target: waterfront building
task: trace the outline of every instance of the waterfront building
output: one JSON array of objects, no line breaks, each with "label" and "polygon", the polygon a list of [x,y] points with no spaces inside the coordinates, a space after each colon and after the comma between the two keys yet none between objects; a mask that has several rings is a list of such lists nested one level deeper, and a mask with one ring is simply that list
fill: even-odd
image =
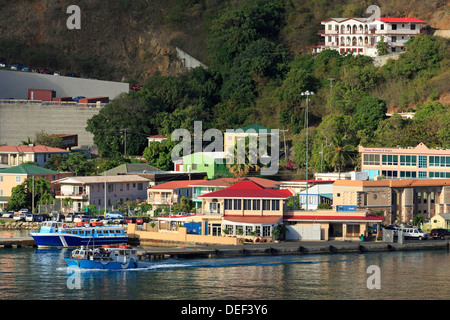
[{"label": "waterfront building", "polygon": [[193,189],[192,185],[203,182],[205,180],[185,180],[171,181],[156,185],[148,189],[147,196],[147,202],[155,208],[159,206],[169,206],[181,203],[180,202],[182,197],[192,198],[193,193]]},{"label": "waterfront building", "polygon": [[13,166],[20,165],[26,162],[33,162],[37,164],[43,168],[52,155],[57,154],[62,155],[66,155],[70,153],[69,151],[63,149],[50,147],[42,145],[20,145],[18,146],[0,146],[0,163],[6,165]]},{"label": "waterfront building", "polygon": [[447,213],[450,209],[450,179],[416,179],[414,180],[388,180],[366,181],[338,180],[333,184],[333,206],[336,208],[348,206],[354,207],[358,210],[369,210],[373,212],[382,212],[385,218],[385,224],[404,222],[411,225],[413,217],[419,214],[423,216],[425,219],[429,219],[436,214]]},{"label": "waterfront building", "polygon": [[266,188],[259,184],[249,179],[243,179],[227,188],[202,195],[202,212],[215,215],[220,215],[223,220],[219,223],[209,224],[210,235],[222,235],[222,230],[228,235],[239,235],[246,236],[253,235],[253,231],[257,237],[272,237],[272,233],[275,227],[282,223],[283,214],[286,209],[286,200],[293,195],[289,190],[281,190]]},{"label": "waterfront building", "polygon": [[[197,182],[190,185],[193,188],[192,199],[196,207],[198,213],[202,212],[201,206],[202,200],[201,196],[207,193],[227,188],[243,179],[244,178],[217,178],[219,179],[207,180],[202,180]],[[279,189],[277,182],[272,180],[256,177],[247,177],[247,179],[253,181],[266,188],[275,189]]]},{"label": "waterfront building", "polygon": [[101,176],[78,176],[62,178],[52,183],[60,186],[60,191],[56,193],[56,199],[62,199],[69,198],[73,201],[70,210],[80,212],[85,210],[88,205],[94,205],[98,208],[104,208],[111,207],[117,202],[123,203],[127,201],[132,201],[136,200],[147,201],[147,190],[149,183],[149,179],[136,175],[116,175],[110,176],[105,175]]},{"label": "waterfront building", "polygon": [[441,228],[446,229],[450,229],[450,213],[441,213],[433,216],[430,220],[430,229],[436,229]]},{"label": "waterfront building", "polygon": [[367,172],[370,180],[372,180],[379,176],[389,179],[434,178],[450,178],[450,150],[441,148],[433,149],[429,149],[425,144],[421,143],[415,147],[401,148],[402,147],[392,148],[379,148],[381,147],[368,148],[359,145],[359,152],[361,155],[361,171]]},{"label": "waterfront building", "polygon": [[[58,179],[69,176],[73,176],[73,173],[62,173],[51,170],[34,165],[30,164],[24,164],[0,170],[0,207],[4,207],[9,200],[12,194],[12,189],[17,186],[23,183],[27,179],[31,177],[40,178],[44,178],[50,183]],[[51,190],[52,194],[56,194],[57,191],[59,191],[59,185],[51,185]]]},{"label": "waterfront building", "polygon": [[405,48],[405,43],[420,34],[427,31],[423,29],[427,22],[416,18],[402,18],[383,17],[374,19],[366,18],[329,18],[318,22],[326,28],[319,30],[318,34],[323,37],[323,41],[313,48],[313,53],[317,54],[326,49],[336,50],[341,53],[350,52],[354,54],[360,54],[372,57],[378,56],[376,45],[381,41],[386,42],[387,53],[393,53],[404,52]]}]

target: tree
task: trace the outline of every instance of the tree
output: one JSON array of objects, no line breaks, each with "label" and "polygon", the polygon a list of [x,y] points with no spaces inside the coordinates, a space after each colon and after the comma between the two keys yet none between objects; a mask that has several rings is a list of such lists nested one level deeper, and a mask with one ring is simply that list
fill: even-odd
[{"label": "tree", "polygon": [[173,164],[171,156],[172,150],[175,145],[176,145],[176,141],[172,141],[168,139],[161,142],[153,142],[144,150],[143,155],[147,162],[152,165],[162,170],[167,171],[173,169]]},{"label": "tree", "polygon": [[376,47],[377,52],[378,56],[386,55],[388,53],[387,50],[387,45],[384,41],[384,36],[381,36],[379,41],[377,42]]},{"label": "tree", "polygon": [[324,147],[324,158],[331,166],[336,169],[334,170],[339,172],[339,179],[340,175],[342,169],[352,160],[352,158],[349,152],[354,151],[354,149],[351,145],[347,144],[345,140],[338,134],[333,136],[331,140],[331,144]]},{"label": "tree", "polygon": [[[246,136],[244,145],[245,149],[243,154],[241,149],[240,151],[239,143],[235,143],[233,154],[229,154],[228,157],[233,158],[233,163],[227,163],[226,167],[227,167],[230,173],[235,177],[245,177],[248,173],[252,171],[256,171],[260,169],[259,158],[258,154],[254,154],[250,152],[250,138]],[[244,159],[241,158],[244,157]]]},{"label": "tree", "polygon": [[33,210],[32,205],[34,199],[34,204],[44,203],[46,201],[50,202],[53,198],[50,194],[51,190],[50,183],[44,178],[35,178],[31,177],[26,179],[23,183],[13,188],[12,187],[12,192],[11,197],[6,207],[7,210],[18,210],[22,208],[27,208]]}]

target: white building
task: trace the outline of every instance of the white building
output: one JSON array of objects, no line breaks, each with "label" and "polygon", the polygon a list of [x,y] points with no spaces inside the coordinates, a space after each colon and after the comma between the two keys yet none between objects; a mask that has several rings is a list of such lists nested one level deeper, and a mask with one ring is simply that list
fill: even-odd
[{"label": "white building", "polygon": [[329,18],[319,22],[326,27],[324,30],[319,30],[319,35],[324,38],[324,42],[319,42],[318,46],[313,47],[313,53],[318,53],[326,49],[330,49],[335,50],[341,53],[346,52],[351,52],[354,54],[361,54],[373,57],[377,57],[376,43],[383,40],[387,45],[387,49],[388,53],[403,52],[405,49],[405,44],[408,40],[412,39],[426,30],[421,30],[427,22],[414,18],[377,18],[373,19],[365,18]]},{"label": "white building", "polygon": [[104,208],[106,200],[106,207],[111,208],[117,201],[123,202],[137,200],[147,201],[147,190],[150,180],[137,175],[119,175],[109,176],[106,175],[102,176],[81,176],[62,178],[51,183],[60,185],[60,191],[56,193],[56,199],[72,198],[72,211],[83,211],[89,205],[96,205],[97,208]]}]

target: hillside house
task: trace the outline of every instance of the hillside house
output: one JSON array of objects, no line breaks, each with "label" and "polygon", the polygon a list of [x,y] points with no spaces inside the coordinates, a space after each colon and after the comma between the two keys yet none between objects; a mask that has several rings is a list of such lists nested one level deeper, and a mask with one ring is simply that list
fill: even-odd
[{"label": "hillside house", "polygon": [[420,34],[427,31],[423,29],[427,22],[416,18],[399,18],[383,17],[374,19],[364,18],[329,18],[318,22],[326,28],[319,30],[319,35],[323,37],[323,41],[313,48],[313,53],[316,54],[326,49],[336,50],[341,53],[350,52],[354,54],[360,54],[372,57],[378,56],[376,45],[380,40],[386,43],[388,53],[404,52],[405,48],[405,43]]}]

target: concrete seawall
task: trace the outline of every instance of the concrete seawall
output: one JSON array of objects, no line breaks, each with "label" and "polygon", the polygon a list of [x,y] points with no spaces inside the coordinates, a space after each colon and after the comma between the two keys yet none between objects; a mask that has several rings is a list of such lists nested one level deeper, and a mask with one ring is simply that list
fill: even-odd
[{"label": "concrete seawall", "polygon": [[295,255],[318,254],[355,253],[378,252],[404,251],[419,250],[449,250],[449,241],[439,240],[428,240],[426,241],[413,241],[402,244],[397,243],[375,242],[369,242],[321,241],[315,242],[311,241],[270,243],[258,244],[248,244],[232,246],[195,245],[168,248],[164,247],[157,248],[151,247],[146,248],[145,243],[140,250],[141,258],[146,259],[170,258],[217,257],[266,256],[275,255]]}]

